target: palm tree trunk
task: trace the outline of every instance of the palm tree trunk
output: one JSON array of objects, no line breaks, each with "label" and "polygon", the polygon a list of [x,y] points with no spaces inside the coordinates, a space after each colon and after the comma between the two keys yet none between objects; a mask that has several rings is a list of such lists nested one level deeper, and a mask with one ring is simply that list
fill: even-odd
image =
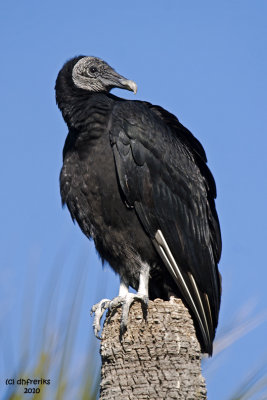
[{"label": "palm tree trunk", "polygon": [[207,399],[205,381],[201,374],[201,353],[190,314],[180,299],[172,299],[168,302],[158,299],[149,303],[147,315],[145,320],[140,302],[134,303],[130,311],[127,330],[121,338],[119,333],[121,312],[120,308],[107,317],[103,328],[101,348],[102,365],[101,378],[100,400],[137,400],[184,399],[188,400],[199,399]]}]

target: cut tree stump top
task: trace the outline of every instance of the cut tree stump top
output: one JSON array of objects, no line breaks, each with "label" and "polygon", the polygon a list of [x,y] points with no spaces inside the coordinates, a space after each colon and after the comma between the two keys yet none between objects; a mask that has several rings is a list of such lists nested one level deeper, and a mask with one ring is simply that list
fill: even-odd
[{"label": "cut tree stump top", "polygon": [[207,399],[205,381],[201,374],[201,357],[200,346],[196,337],[191,316],[181,300],[172,298],[169,302],[158,299],[149,302],[146,318],[144,316],[140,302],[135,302],[130,310],[127,331],[120,338],[121,307],[108,315],[104,324],[100,351],[102,360],[100,400],[141,400],[180,399],[192,400],[199,399]]}]

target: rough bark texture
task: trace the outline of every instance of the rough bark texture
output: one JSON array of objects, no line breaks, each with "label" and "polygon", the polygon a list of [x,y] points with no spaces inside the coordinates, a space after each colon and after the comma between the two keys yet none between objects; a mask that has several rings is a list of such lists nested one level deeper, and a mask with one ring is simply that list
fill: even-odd
[{"label": "rough bark texture", "polygon": [[101,379],[100,400],[126,400],[133,399],[137,400],[182,399],[207,399],[205,381],[201,374],[201,358],[200,347],[195,335],[195,331],[190,314],[180,299],[173,299],[169,302],[158,300],[149,301],[148,312],[145,320],[140,302],[135,302],[131,308],[129,318],[127,331],[121,339],[119,333],[121,312],[120,308],[106,318],[102,335],[101,352],[102,362]]}]

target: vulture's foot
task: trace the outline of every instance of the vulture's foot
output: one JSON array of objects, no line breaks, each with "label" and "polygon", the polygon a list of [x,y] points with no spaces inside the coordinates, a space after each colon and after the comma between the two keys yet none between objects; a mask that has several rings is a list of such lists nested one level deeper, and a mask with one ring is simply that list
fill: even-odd
[{"label": "vulture's foot", "polygon": [[99,339],[101,339],[99,333],[101,329],[101,319],[103,315],[106,310],[112,311],[122,305],[122,311],[121,324],[120,329],[122,334],[125,332],[127,328],[129,311],[131,306],[135,300],[142,302],[146,309],[148,305],[148,295],[139,293],[134,294],[129,292],[122,296],[120,295],[111,300],[107,299],[103,299],[98,303],[93,306],[91,310],[91,316],[94,312],[95,316],[94,317],[93,327],[95,336]]},{"label": "vulture's foot", "polygon": [[[122,334],[126,331],[128,323],[128,321],[129,311],[131,306],[135,300],[140,301],[145,307],[145,312],[147,311],[148,303],[148,296],[145,294],[138,293],[134,294],[132,293],[128,293],[122,300],[120,304],[117,305],[122,305],[122,313],[120,329]],[[113,299],[116,300],[116,299],[117,298]]]},{"label": "vulture's foot", "polygon": [[122,305],[122,311],[120,331],[121,335],[124,333],[127,328],[128,319],[129,311],[131,306],[135,300],[140,301],[144,306],[143,312],[146,315],[148,303],[148,290],[149,270],[149,266],[144,263],[140,270],[139,285],[138,290],[136,294],[129,292],[129,286],[128,281],[122,278],[120,284],[119,295],[112,300],[104,299],[92,307],[91,312],[91,316],[94,312],[95,315],[93,325],[94,333],[97,338],[101,339],[99,333],[101,329],[101,319],[106,309],[107,310],[112,311],[118,307]]}]

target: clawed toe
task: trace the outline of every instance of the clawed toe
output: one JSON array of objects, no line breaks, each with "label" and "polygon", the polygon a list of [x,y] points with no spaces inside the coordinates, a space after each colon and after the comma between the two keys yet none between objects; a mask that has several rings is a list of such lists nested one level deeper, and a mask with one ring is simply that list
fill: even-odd
[{"label": "clawed toe", "polygon": [[126,296],[124,301],[122,305],[122,314],[120,330],[121,328],[121,334],[122,334],[127,330],[129,311],[131,306],[135,300],[140,301],[147,307],[148,303],[148,296],[145,295],[128,293],[128,295]]},{"label": "clawed toe", "polygon": [[101,327],[100,322],[101,324],[101,319],[105,311],[109,306],[109,304],[112,302],[108,299],[102,299],[99,303],[95,304],[91,309],[91,315],[94,314],[96,315],[94,317],[93,328],[95,336],[99,339],[101,339],[101,337],[99,334]]},{"label": "clawed toe", "polygon": [[131,306],[135,300],[142,302],[147,309],[148,302],[148,295],[128,293],[124,296],[120,296],[116,297],[112,300],[106,299],[101,300],[101,301],[93,306],[91,310],[91,316],[94,312],[95,315],[93,325],[94,333],[97,338],[101,339],[99,333],[101,329],[101,319],[106,309],[112,311],[118,307],[122,305],[122,313],[120,329],[122,335],[126,331],[128,322],[129,311]]}]

